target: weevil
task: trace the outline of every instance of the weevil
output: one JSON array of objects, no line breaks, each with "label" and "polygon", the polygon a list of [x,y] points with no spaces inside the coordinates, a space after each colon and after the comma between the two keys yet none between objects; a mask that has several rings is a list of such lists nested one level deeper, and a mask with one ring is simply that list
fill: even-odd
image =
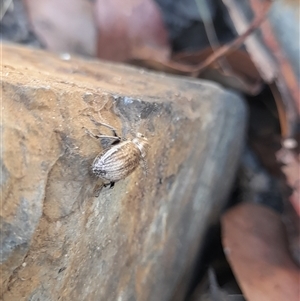
[{"label": "weevil", "polygon": [[130,140],[118,136],[117,131],[112,126],[102,123],[100,124],[110,129],[113,134],[112,136],[100,135],[95,135],[90,132],[87,132],[95,138],[114,140],[112,144],[101,152],[94,160],[91,167],[92,173],[106,182],[104,186],[110,185],[111,189],[117,181],[124,179],[129,176],[141,163],[147,172],[146,158],[149,147],[148,139],[140,133],[137,133],[136,137]]}]

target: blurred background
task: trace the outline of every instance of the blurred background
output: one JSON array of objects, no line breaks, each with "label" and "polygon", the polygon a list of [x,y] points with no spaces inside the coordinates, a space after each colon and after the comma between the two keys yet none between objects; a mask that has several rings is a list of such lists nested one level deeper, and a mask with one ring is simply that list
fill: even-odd
[{"label": "blurred background", "polygon": [[[285,291],[295,291],[295,285],[299,284],[299,267],[300,261],[299,228],[300,205],[299,194],[299,71],[299,2],[290,0],[140,0],[42,0],[2,0],[0,20],[2,43],[11,42],[59,53],[65,60],[74,55],[128,64],[166,73],[210,80],[240,94],[245,98],[249,112],[248,129],[245,148],[232,192],[218,224],[214,225],[207,234],[206,244],[194,268],[191,283],[185,300],[247,300],[258,300],[254,290],[264,291],[265,299],[270,301],[276,287]],[[246,267],[264,261],[264,274],[272,273],[273,277],[267,279],[257,271]],[[264,235],[251,231],[251,225],[262,225],[266,230]],[[235,246],[236,257],[228,259],[226,249]],[[297,300],[295,295],[280,299],[276,300]],[[278,231],[278,226],[283,221],[284,231]],[[240,228],[233,227],[233,221],[240,223]],[[253,204],[264,205],[257,209]],[[266,215],[264,208],[272,211]],[[243,237],[253,238],[244,242]]]}]

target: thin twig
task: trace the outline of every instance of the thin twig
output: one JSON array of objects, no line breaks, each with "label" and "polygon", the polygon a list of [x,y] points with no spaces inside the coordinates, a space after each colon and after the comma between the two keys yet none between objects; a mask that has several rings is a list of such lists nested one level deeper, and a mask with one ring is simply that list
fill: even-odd
[{"label": "thin twig", "polygon": [[231,42],[221,47],[211,55],[203,62],[197,66],[197,71],[196,71],[191,75],[197,77],[198,77],[200,73],[210,66],[212,64],[222,57],[229,54],[231,52],[232,52],[238,48],[244,43],[245,39],[257,29],[266,18],[267,15],[269,11],[271,4],[270,2],[267,2],[261,14],[254,19],[246,31],[234,40]]}]

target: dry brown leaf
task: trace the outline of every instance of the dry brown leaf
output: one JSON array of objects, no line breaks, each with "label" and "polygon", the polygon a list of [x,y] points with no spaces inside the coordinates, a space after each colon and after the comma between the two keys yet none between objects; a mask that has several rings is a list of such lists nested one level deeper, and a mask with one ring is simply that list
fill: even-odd
[{"label": "dry brown leaf", "polygon": [[29,17],[34,31],[47,49],[58,52],[69,52],[92,56],[96,54],[96,31],[92,15],[93,5],[89,1],[81,0],[63,0],[45,0],[41,1],[37,0],[25,0],[25,2]]},{"label": "dry brown leaf", "polygon": [[238,282],[245,296],[248,301],[280,301],[285,300],[294,301],[298,301],[300,292],[299,288],[300,272],[295,263],[294,263],[288,250],[285,230],[280,216],[272,210],[266,207],[252,203],[242,203],[224,214],[221,221],[223,246],[226,256],[230,264]]},{"label": "dry brown leaf", "polygon": [[97,55],[99,58],[116,61],[126,61],[132,59],[164,59],[168,57],[170,53],[170,48],[167,33],[158,7],[153,0],[126,0],[122,1],[114,0],[107,1],[103,0],[97,0],[95,4],[95,16],[98,29],[98,38]]}]

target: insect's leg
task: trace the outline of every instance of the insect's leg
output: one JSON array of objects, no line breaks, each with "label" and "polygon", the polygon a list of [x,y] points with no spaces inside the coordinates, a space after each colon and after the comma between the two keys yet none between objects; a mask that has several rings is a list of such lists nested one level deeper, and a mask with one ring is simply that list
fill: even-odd
[{"label": "insect's leg", "polygon": [[103,126],[106,127],[112,131],[114,136],[119,138],[121,141],[121,139],[117,133],[116,129],[113,127],[105,123],[101,122],[98,121],[93,118],[93,116],[89,115],[88,115],[90,118],[95,124],[99,126]]},{"label": "insect's leg", "polygon": [[114,136],[119,138],[120,142],[122,140],[120,136],[117,133],[116,129],[108,124],[101,121],[102,120],[104,119],[102,117],[100,111],[98,111],[98,115],[100,122],[97,122],[98,124],[108,128],[109,129],[113,132]]},{"label": "insect's leg", "polygon": [[109,129],[113,132],[114,136],[119,138],[121,141],[121,139],[117,133],[115,128],[105,123],[100,123],[100,125],[101,125],[108,128]]},{"label": "insect's leg", "polygon": [[113,188],[115,184],[115,182],[109,182],[111,183],[103,184],[104,187],[110,186],[109,189]]},{"label": "insect's leg", "polygon": [[94,134],[86,128],[84,127],[82,128],[84,128],[86,133],[92,137],[98,139],[98,136],[100,135],[96,135]]}]

